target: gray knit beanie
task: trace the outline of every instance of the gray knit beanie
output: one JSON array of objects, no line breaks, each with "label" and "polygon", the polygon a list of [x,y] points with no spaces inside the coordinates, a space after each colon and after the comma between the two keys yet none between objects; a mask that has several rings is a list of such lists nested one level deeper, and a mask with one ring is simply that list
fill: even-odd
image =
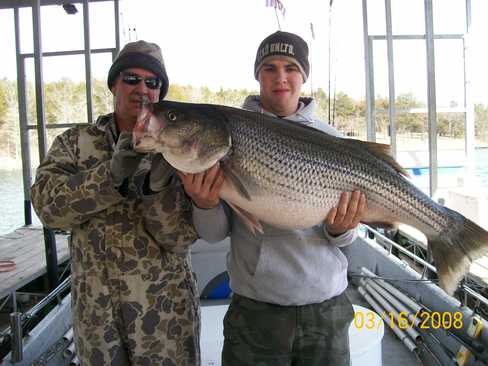
[{"label": "gray knit beanie", "polygon": [[129,43],[124,46],[115,59],[109,71],[107,83],[110,90],[111,89],[119,73],[129,68],[141,68],[152,72],[162,80],[159,99],[163,100],[167,93],[169,85],[168,77],[166,72],[160,47],[156,44],[140,40],[138,41]]},{"label": "gray knit beanie", "polygon": [[277,31],[264,39],[261,43],[258,49],[254,66],[254,72],[256,80],[258,79],[258,74],[266,59],[272,56],[280,56],[288,58],[297,65],[303,77],[304,82],[306,81],[309,75],[310,67],[308,58],[309,52],[308,45],[302,38],[295,34],[281,31]]}]

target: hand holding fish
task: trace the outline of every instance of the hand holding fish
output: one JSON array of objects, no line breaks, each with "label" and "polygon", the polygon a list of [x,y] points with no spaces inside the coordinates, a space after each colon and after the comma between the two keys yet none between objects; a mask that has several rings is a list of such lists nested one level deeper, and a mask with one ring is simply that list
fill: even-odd
[{"label": "hand holding fish", "polygon": [[338,236],[349,230],[356,228],[366,212],[366,198],[365,194],[359,191],[355,191],[350,194],[347,192],[342,192],[337,206],[331,209],[328,213],[324,221],[328,233],[333,236]]},{"label": "hand holding fish", "polygon": [[180,171],[176,171],[182,181],[185,191],[197,207],[204,209],[208,209],[216,207],[220,201],[219,194],[224,181],[224,175],[218,163],[209,169],[197,174],[184,173]]},{"label": "hand holding fish", "polygon": [[144,154],[138,152],[133,150],[132,139],[132,133],[130,132],[122,131],[119,136],[117,142],[114,147],[114,151],[110,163],[110,171],[115,186],[117,187],[121,186],[126,179],[134,174],[142,159]]},{"label": "hand holding fish", "polygon": [[149,188],[154,192],[159,192],[163,190],[169,183],[174,173],[174,168],[172,167],[166,162],[161,154],[157,152],[152,159],[151,164],[151,169],[149,179]]}]

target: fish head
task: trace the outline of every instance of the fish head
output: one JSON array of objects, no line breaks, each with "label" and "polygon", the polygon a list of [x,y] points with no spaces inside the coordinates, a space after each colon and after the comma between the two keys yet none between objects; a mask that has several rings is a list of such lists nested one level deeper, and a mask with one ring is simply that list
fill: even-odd
[{"label": "fish head", "polygon": [[151,104],[151,110],[141,114],[141,118],[134,129],[134,147],[136,151],[145,152],[160,152],[168,163],[178,170],[187,173],[198,173],[208,169],[225,156],[229,151],[231,144],[230,134],[225,122],[225,117],[211,106],[205,105],[167,101]]}]

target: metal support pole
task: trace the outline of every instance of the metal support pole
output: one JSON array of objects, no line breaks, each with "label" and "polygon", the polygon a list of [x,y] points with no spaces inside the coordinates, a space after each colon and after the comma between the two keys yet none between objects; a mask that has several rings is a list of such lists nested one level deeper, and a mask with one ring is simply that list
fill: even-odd
[{"label": "metal support pole", "polygon": [[[119,12],[120,14],[119,5],[119,0],[114,0],[114,9],[115,29],[115,56],[120,50],[120,25]],[[113,58],[115,57],[114,55]]]},{"label": "metal support pole", "polygon": [[83,19],[84,31],[85,65],[86,94],[87,110],[87,119],[88,123],[93,123],[93,108],[92,104],[93,100],[92,91],[92,81],[91,58],[90,28],[89,17],[89,7],[88,0],[83,0]]},{"label": "metal support pole", "polygon": [[53,290],[58,284],[58,261],[57,256],[56,241],[54,232],[50,229],[43,227],[45,247],[46,261],[47,272],[49,285],[49,290]]},{"label": "metal support pole", "polygon": [[465,107],[465,142],[466,164],[466,174],[467,178],[466,183],[472,181],[475,176],[476,161],[475,152],[475,147],[476,143],[475,138],[475,116],[474,105],[472,95],[472,84],[471,84],[473,77],[472,68],[471,46],[470,42],[471,38],[471,0],[466,0],[466,28],[463,41],[464,47],[464,59],[465,97],[464,101]]},{"label": "metal support pole", "polygon": [[[47,141],[44,105],[43,78],[42,55],[41,32],[41,21],[40,0],[33,0],[32,10],[33,22],[34,48],[35,74],[36,99],[37,115],[37,126],[39,146],[39,158],[42,163],[47,153]],[[49,281],[50,289],[56,288],[57,282],[57,254],[55,237],[53,232],[49,228],[43,227],[44,235],[46,259],[46,264]]]},{"label": "metal support pole", "polygon": [[392,30],[391,1],[392,0],[385,0],[386,24],[387,57],[388,61],[388,77],[389,99],[389,128],[391,151],[394,157],[396,157],[397,150],[396,131],[396,110],[395,101],[396,97],[395,93],[394,70],[394,60]]},{"label": "metal support pole", "polygon": [[31,166],[30,149],[28,131],[26,86],[25,71],[25,59],[21,57],[20,32],[19,9],[14,7],[15,42],[16,48],[17,78],[18,106],[19,114],[20,135],[21,149],[24,196],[24,222],[26,226],[32,224],[32,216],[30,195],[31,177]]},{"label": "metal support pole", "polygon": [[12,333],[11,344],[12,354],[11,359],[14,363],[22,361],[23,357],[22,329],[21,313],[17,312],[10,313],[10,325]]},{"label": "metal support pole", "polygon": [[425,0],[424,4],[425,8],[426,49],[427,63],[427,75],[428,81],[427,85],[428,97],[428,118],[429,140],[429,156],[430,178],[430,196],[433,197],[437,191],[438,185],[438,170],[437,147],[437,121],[436,102],[435,69],[434,34],[433,27],[433,9],[432,0]]},{"label": "metal support pole", "polygon": [[16,291],[14,291],[16,290],[12,291],[11,296],[12,306],[13,312],[17,312],[17,304]]},{"label": "metal support pole", "polygon": [[37,118],[37,126],[39,150],[39,162],[43,161],[47,152],[47,137],[45,125],[45,112],[43,82],[43,61],[41,37],[41,9],[40,0],[33,0],[32,7],[33,29],[34,53],[35,79],[36,102]]},{"label": "metal support pole", "polygon": [[363,18],[363,32],[365,67],[366,103],[367,125],[367,140],[375,142],[376,141],[375,120],[374,86],[372,42],[368,32],[367,2],[367,0],[362,0]]}]

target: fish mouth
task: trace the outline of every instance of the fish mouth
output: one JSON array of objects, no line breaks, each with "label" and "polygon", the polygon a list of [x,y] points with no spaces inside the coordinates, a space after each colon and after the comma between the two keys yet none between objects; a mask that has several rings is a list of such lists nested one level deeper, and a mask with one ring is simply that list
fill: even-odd
[{"label": "fish mouth", "polygon": [[148,135],[139,136],[133,135],[133,149],[139,152],[145,153],[153,151],[155,146],[156,146],[156,141],[152,136]]},{"label": "fish mouth", "polygon": [[137,121],[133,130],[133,146],[135,150],[146,152],[153,149],[157,143],[160,133],[166,126],[166,122],[157,119],[153,112],[153,106],[144,99],[143,98],[141,104],[141,109],[138,114]]}]

